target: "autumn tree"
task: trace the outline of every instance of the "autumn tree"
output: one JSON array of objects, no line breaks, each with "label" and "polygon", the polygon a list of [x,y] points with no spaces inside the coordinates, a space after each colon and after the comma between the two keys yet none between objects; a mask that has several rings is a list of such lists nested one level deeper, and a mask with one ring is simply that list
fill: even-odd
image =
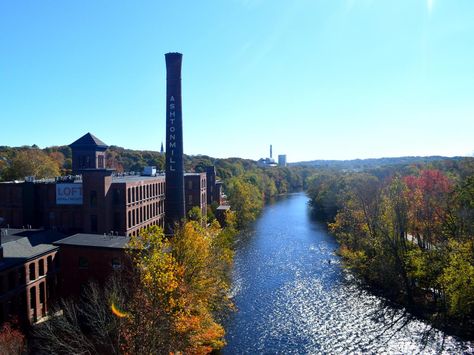
[{"label": "autumn tree", "polygon": [[443,230],[447,217],[449,194],[453,188],[452,183],[443,173],[438,170],[422,170],[419,176],[415,176],[411,175],[403,178],[408,188],[406,192],[408,204],[408,211],[410,224],[409,229],[410,234],[415,237],[421,247],[427,248],[433,246],[441,240],[445,240]]},{"label": "autumn tree", "polygon": [[203,228],[199,223],[192,221],[182,226],[171,239],[165,238],[161,229],[154,226],[142,231],[139,237],[132,237],[130,244],[130,253],[133,259],[137,287],[127,305],[127,314],[122,325],[123,348],[126,353],[162,353],[181,352],[195,354],[204,354],[223,347],[224,328],[216,321],[216,313],[231,306],[227,296],[229,285],[224,275],[232,259],[232,254],[226,241],[229,237],[226,230],[221,230],[217,223],[208,228]]},{"label": "autumn tree", "polygon": [[65,158],[64,154],[58,151],[54,151],[48,154],[48,155],[57,165],[59,170],[62,170],[64,167],[65,162]]},{"label": "autumn tree", "polygon": [[9,180],[20,179],[24,178],[26,176],[34,176],[37,178],[48,178],[58,176],[60,175],[59,167],[56,161],[39,149],[35,149],[31,148],[18,151],[12,159],[9,166],[4,173],[4,178]]}]

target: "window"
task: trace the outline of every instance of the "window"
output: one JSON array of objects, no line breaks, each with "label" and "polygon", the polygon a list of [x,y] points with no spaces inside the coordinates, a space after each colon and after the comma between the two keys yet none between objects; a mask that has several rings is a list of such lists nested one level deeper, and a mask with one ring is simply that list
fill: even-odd
[{"label": "window", "polygon": [[192,189],[193,188],[193,184],[191,180],[189,180],[188,183],[188,189]]},{"label": "window", "polygon": [[43,276],[45,274],[44,265],[44,259],[40,259],[38,264],[39,266],[39,276]]},{"label": "window", "polygon": [[36,287],[31,287],[33,288],[30,288],[30,310],[30,314],[31,314],[34,321],[36,321]]},{"label": "window", "polygon": [[87,269],[89,266],[88,259],[82,256],[79,256],[78,265],[79,263],[79,268],[82,269]]},{"label": "window", "polygon": [[34,262],[29,264],[29,280],[31,281],[36,279],[36,266]]},{"label": "window", "polygon": [[93,190],[91,191],[90,192],[90,207],[97,207],[97,192]]},{"label": "window", "polygon": [[117,269],[121,268],[121,263],[119,258],[112,258],[111,264],[113,269]]},{"label": "window", "polygon": [[39,292],[40,300],[40,304],[44,304],[45,302],[45,282],[42,282],[39,286]]},{"label": "window", "polygon": [[103,169],[104,167],[104,157],[103,155],[99,155],[98,158],[98,167],[99,169]]},{"label": "window", "polygon": [[98,230],[98,224],[97,215],[90,215],[90,221],[91,231],[92,233],[96,233]]}]

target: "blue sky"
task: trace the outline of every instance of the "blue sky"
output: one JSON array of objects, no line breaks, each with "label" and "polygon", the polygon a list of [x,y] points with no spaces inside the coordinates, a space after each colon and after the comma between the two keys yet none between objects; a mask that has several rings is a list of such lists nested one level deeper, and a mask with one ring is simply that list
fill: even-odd
[{"label": "blue sky", "polygon": [[121,1],[117,0],[37,1],[1,0],[0,6],[0,145],[14,146],[36,144],[41,147],[68,144],[87,132],[91,132],[107,143],[133,149],[159,150],[165,129],[165,52],[176,51],[183,52],[183,108],[185,153],[225,157],[235,156],[256,159],[268,155],[268,145],[273,144],[274,155],[286,153],[289,161],[317,159],[345,159],[413,155],[474,155],[474,0],[297,0]]}]

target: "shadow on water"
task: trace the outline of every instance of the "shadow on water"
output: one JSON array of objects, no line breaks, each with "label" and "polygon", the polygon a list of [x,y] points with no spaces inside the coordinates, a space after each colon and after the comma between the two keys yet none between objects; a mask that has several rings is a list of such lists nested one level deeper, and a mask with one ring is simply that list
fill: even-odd
[{"label": "shadow on water", "polygon": [[468,353],[473,351],[473,345],[448,336],[408,314],[403,308],[399,308],[364,289],[350,273],[342,268],[340,259],[334,252],[338,244],[327,231],[326,225],[312,218],[307,204],[308,199],[303,193],[279,197],[267,205],[257,221],[239,236],[236,248],[232,295],[238,311],[231,315],[226,322],[226,338],[228,345],[221,351],[226,354],[238,354],[283,353],[287,354],[316,353]]}]

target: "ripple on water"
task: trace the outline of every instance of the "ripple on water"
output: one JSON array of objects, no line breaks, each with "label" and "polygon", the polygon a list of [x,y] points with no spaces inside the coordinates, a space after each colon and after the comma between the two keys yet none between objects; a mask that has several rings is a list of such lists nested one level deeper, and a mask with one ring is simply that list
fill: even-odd
[{"label": "ripple on water", "polygon": [[319,353],[342,354],[350,353],[377,354],[433,354],[438,353],[451,354],[474,353],[473,343],[462,342],[437,330],[430,330],[428,325],[388,305],[381,299],[360,288],[349,273],[341,270],[339,258],[332,252],[337,246],[332,238],[322,229],[307,219],[305,211],[307,198],[303,195],[296,195],[275,205],[261,216],[261,224],[256,225],[255,232],[237,247],[233,287],[233,295],[239,310],[230,320],[227,329],[228,346],[224,349],[224,353],[235,354],[315,354]]}]

